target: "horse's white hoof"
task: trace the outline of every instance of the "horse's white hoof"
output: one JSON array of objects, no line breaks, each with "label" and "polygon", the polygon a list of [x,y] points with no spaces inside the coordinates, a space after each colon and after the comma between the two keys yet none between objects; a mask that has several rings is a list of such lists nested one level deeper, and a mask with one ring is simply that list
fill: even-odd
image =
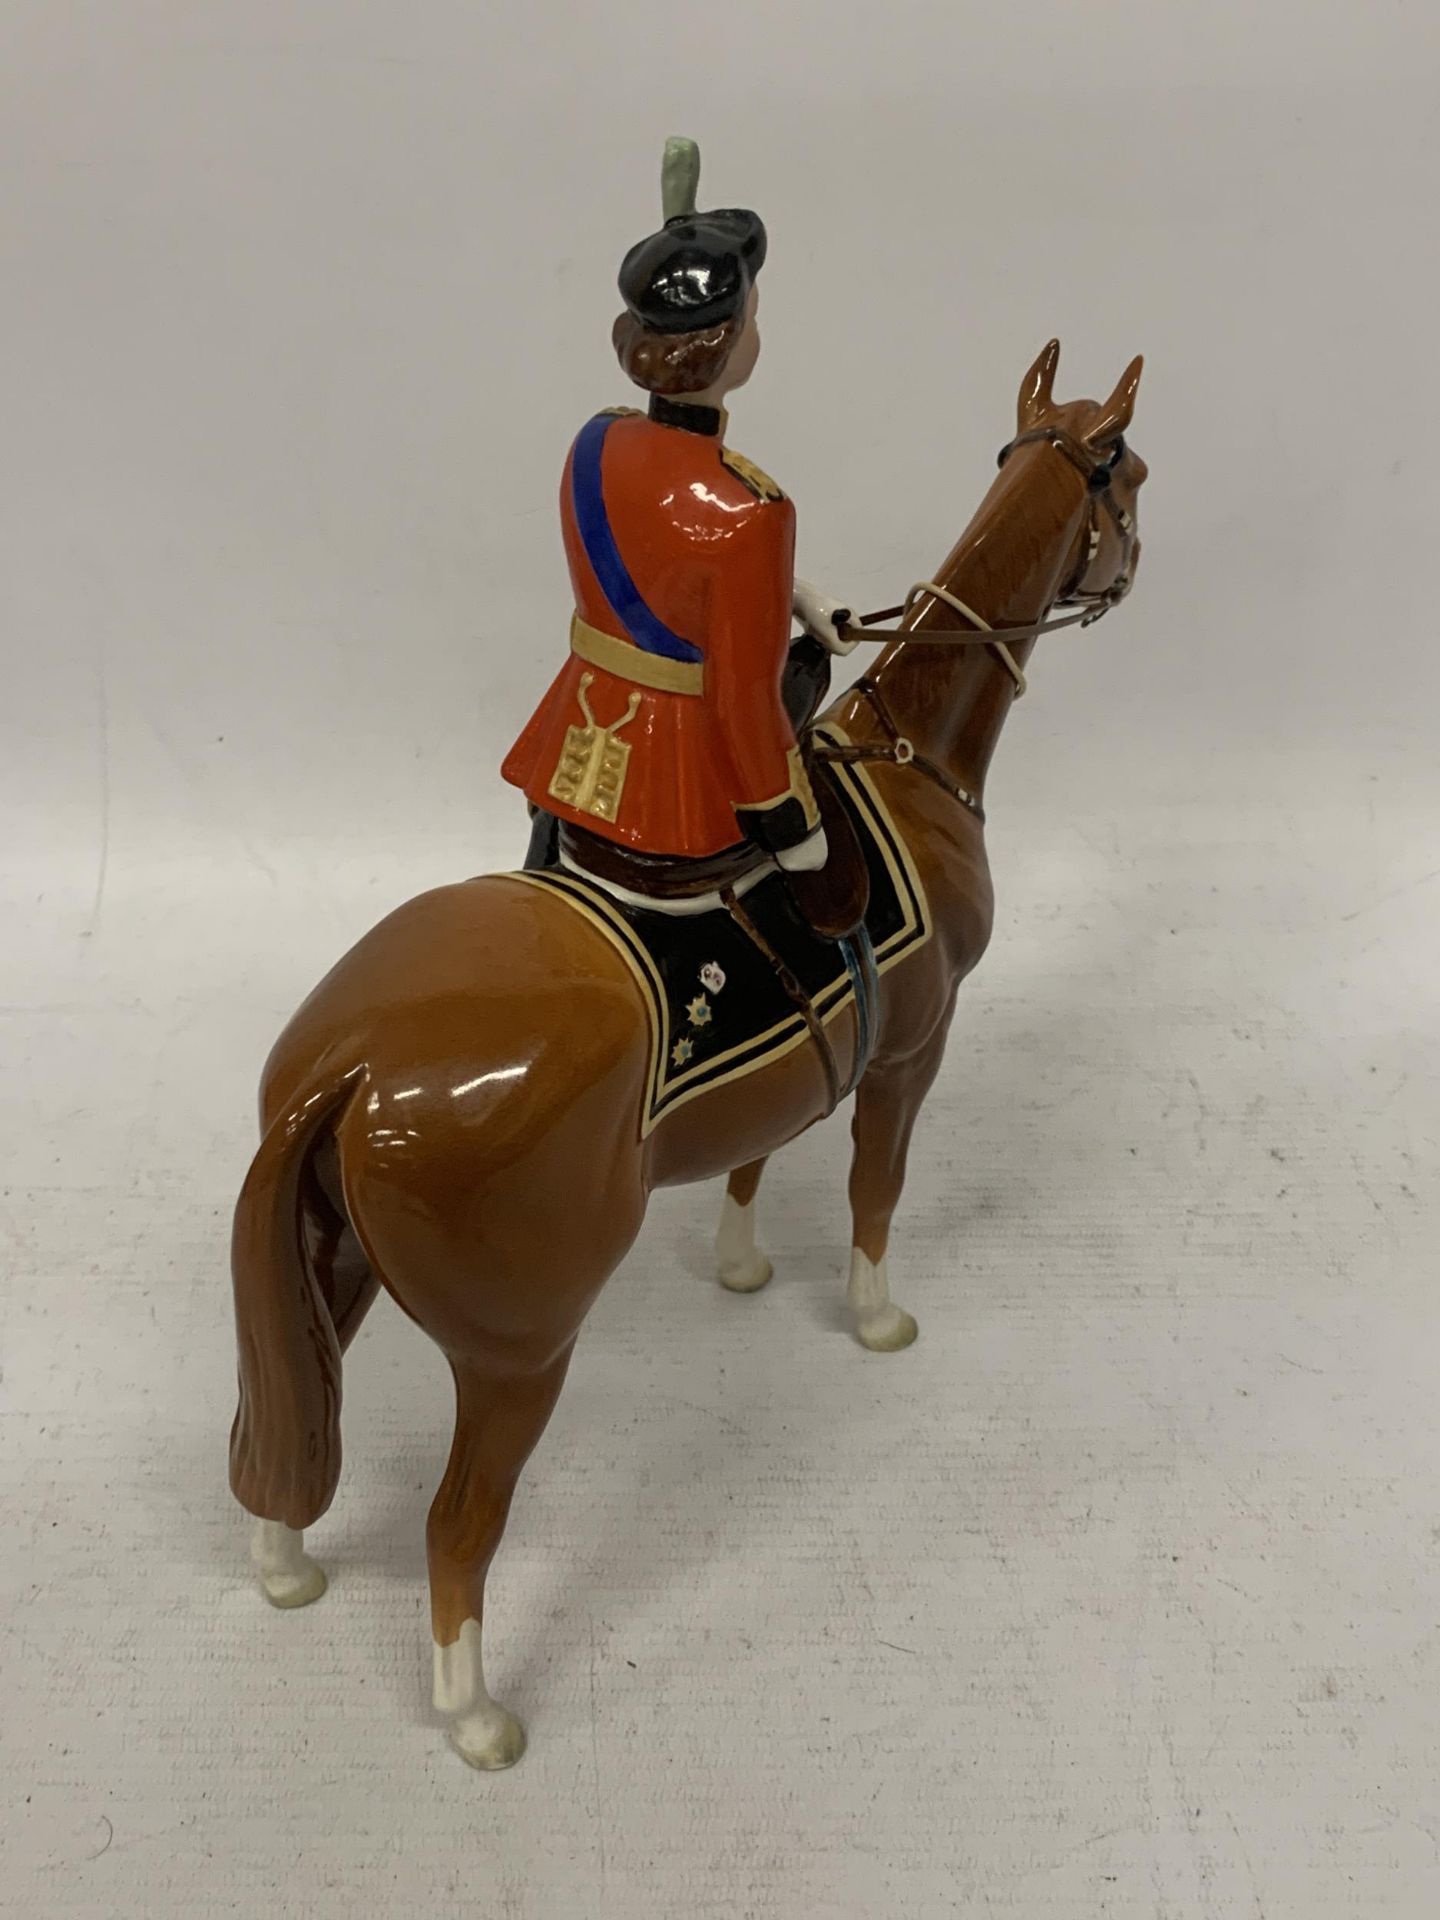
[{"label": "horse's white hoof", "polygon": [[490,1697],[484,1685],[481,1625],[472,1617],[464,1621],[456,1639],[446,1644],[434,1643],[434,1703],[437,1711],[449,1716],[449,1736],[457,1752],[471,1766],[488,1772],[513,1766],[525,1751],[526,1737],[520,1722]]},{"label": "horse's white hoof", "polygon": [[727,1191],[722,1204],[722,1214],[715,1244],[719,1280],[726,1289],[738,1293],[753,1293],[764,1287],[773,1276],[773,1266],[756,1244],[754,1202],[742,1205]]},{"label": "horse's white hoof", "polygon": [[327,1589],[327,1579],[321,1568],[303,1549],[303,1531],[291,1528],[279,1521],[258,1519],[253,1524],[251,1551],[267,1599],[276,1607],[286,1609],[304,1606],[320,1598]]},{"label": "horse's white hoof", "polygon": [[328,1582],[323,1569],[308,1556],[302,1556],[302,1564],[293,1570],[262,1573],[261,1578],[263,1591],[272,1605],[282,1609],[299,1608],[317,1601],[327,1590]]},{"label": "horse's white hoof", "polygon": [[856,1329],[859,1342],[869,1350],[875,1352],[892,1352],[902,1350],[914,1342],[918,1334],[918,1324],[912,1315],[892,1303],[872,1315],[859,1319]]},{"label": "horse's white hoof", "polygon": [[503,1770],[516,1764],[525,1752],[526,1736],[522,1724],[506,1710],[492,1702],[483,1709],[457,1717],[450,1725],[450,1739],[456,1750],[468,1765],[483,1771]]},{"label": "horse's white hoof", "polygon": [[719,1269],[720,1282],[727,1290],[741,1294],[754,1293],[763,1288],[773,1277],[773,1266],[769,1258],[757,1249],[753,1249],[746,1260]]}]

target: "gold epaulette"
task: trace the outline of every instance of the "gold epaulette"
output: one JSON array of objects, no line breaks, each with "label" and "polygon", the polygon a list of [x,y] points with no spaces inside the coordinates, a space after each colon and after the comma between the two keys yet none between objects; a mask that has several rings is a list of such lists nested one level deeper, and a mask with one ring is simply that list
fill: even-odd
[{"label": "gold epaulette", "polygon": [[617,405],[599,409],[599,417],[639,417],[641,410],[625,405]]},{"label": "gold epaulette", "polygon": [[756,465],[744,456],[722,447],[720,453],[721,462],[731,472],[762,502],[777,502],[783,500],[785,496],[778,484]]}]

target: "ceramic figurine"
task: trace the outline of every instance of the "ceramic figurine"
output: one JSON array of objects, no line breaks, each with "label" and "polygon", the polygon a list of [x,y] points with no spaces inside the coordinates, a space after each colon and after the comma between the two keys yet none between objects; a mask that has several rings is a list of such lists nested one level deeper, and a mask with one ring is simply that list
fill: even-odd
[{"label": "ceramic figurine", "polygon": [[[1124,597],[1139,557],[1135,501],[1146,468],[1125,442],[1141,368],[1133,361],[1106,402],[1054,400],[1057,342],[1046,346],[1020,385],[1017,427],[979,511],[933,578],[916,585],[881,635],[793,575],[795,510],[778,485],[726,445],[726,401],[753,369],[765,228],[750,211],[696,212],[696,150],[677,140],[666,150],[662,227],[624,256],[614,345],[649,407],[602,412],[581,429],[564,468],[560,513],[576,608],[560,672],[504,764],[532,807],[525,868],[435,890],[398,909],[341,960],[295,1015],[271,1053],[261,1088],[262,1140],[237,1204],[232,1245],[241,1395],[231,1441],[231,1486],[256,1521],[254,1551],[265,1593],[280,1607],[316,1600],[326,1584],[301,1535],[329,1506],[339,1477],[341,1357],[382,1285],[444,1351],[455,1379],[456,1435],[427,1524],[436,1703],[462,1756],[480,1769],[511,1765],[525,1745],[520,1724],[489,1695],[481,1657],[485,1583],[519,1475],[555,1404],[587,1309],[636,1238],[655,1187],[729,1175],[716,1249],[722,1284],[753,1293],[772,1273],[754,1233],[754,1198],[766,1158],[854,1093],[849,1300],[863,1346],[892,1353],[915,1339],[916,1321],[890,1298],[886,1253],[913,1124],[940,1063],[958,985],[985,952],[993,918],[982,799],[989,760],[1042,633],[1092,621]],[[831,657],[867,636],[883,648],[867,674],[819,715]]]},{"label": "ceramic figurine", "polygon": [[825,863],[826,838],[782,693],[794,598],[795,510],[777,485],[723,442],[726,397],[748,379],[758,356],[758,276],[767,253],[765,227],[749,210],[696,213],[692,205],[673,211],[661,230],[629,250],[619,273],[625,309],[613,328],[616,353],[630,378],[650,393],[648,414],[621,407],[601,412],[580,431],[567,462],[561,492],[563,534],[575,598],[569,658],[502,769],[539,809],[612,844],[672,861],[725,857],[738,842],[771,852],[782,869],[816,869]]}]

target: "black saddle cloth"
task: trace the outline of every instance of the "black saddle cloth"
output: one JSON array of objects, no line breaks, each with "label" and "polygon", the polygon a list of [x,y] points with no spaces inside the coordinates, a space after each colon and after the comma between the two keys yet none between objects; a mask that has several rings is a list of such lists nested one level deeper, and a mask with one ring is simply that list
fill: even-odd
[{"label": "black saddle cloth", "polygon": [[808,1023],[774,964],[777,957],[803,990],[820,1022],[827,1025],[848,1005],[858,1001],[863,1055],[867,1056],[875,1025],[875,976],[929,936],[930,922],[922,886],[888,813],[862,772],[852,767],[835,767],[835,792],[855,831],[869,884],[869,906],[853,940],[821,936],[801,913],[785,876],[773,872],[743,890],[739,904],[769,954],[725,907],[682,914],[623,903],[592,878],[560,866],[553,835],[548,835],[525,879],[554,889],[600,925],[626,955],[649,1000],[655,1041],[645,1124],[647,1130],[665,1113],[699,1093],[752,1071],[809,1039]]}]

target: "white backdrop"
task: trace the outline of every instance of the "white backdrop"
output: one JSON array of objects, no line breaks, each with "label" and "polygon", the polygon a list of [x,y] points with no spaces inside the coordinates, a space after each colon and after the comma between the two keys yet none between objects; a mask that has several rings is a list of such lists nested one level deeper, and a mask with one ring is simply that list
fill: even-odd
[{"label": "white backdrop", "polygon": [[[528,1915],[1428,1916],[1440,1895],[1434,1264],[1440,786],[1428,565],[1439,515],[1431,361],[1440,27],[1431,8],[1341,0],[782,4],[479,7],[456,0],[0,0],[0,431],[4,1380],[3,1910],[60,1914],[480,1911]],[[448,1388],[436,1355],[384,1305],[349,1366],[348,1481],[316,1540],[336,1579],[324,1606],[281,1621],[252,1595],[223,1477],[233,1367],[224,1244],[261,1058],[287,1012],[346,945],[409,892],[519,857],[524,814],[495,767],[560,655],[568,610],[554,499],[565,445],[590,410],[627,397],[607,348],[619,254],[656,220],[659,146],[675,130],[702,142],[702,203],[756,204],[770,225],[762,364],[730,431],[798,500],[802,571],[868,607],[935,565],[984,490],[1024,366],[1059,332],[1062,393],[1106,391],[1133,351],[1148,358],[1132,440],[1151,464],[1137,593],[1104,628],[1045,648],[989,788],[1001,919],[922,1129],[893,1253],[895,1291],[923,1326],[910,1354],[866,1356],[840,1335],[844,1128],[826,1127],[776,1165],[762,1214],[779,1277],[751,1302],[710,1285],[704,1243],[715,1194],[667,1196],[595,1315],[494,1577],[493,1682],[531,1724],[532,1752],[516,1775],[479,1780],[446,1755],[424,1707],[422,1514],[448,1444]]]}]

